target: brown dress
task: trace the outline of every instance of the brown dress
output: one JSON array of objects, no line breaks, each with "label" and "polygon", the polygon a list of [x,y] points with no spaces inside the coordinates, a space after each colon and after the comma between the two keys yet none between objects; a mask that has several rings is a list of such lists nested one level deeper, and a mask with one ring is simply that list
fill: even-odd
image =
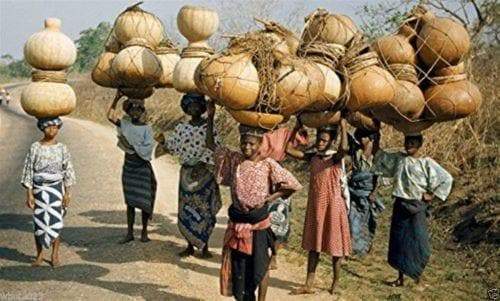
[{"label": "brown dress", "polygon": [[351,243],[346,205],[342,196],[341,181],[342,171],[341,162],[335,163],[332,159],[324,160],[318,156],[314,156],[311,161],[310,168],[310,184],[308,201],[303,236],[302,247],[307,251],[325,252],[332,256],[339,257],[348,256],[351,252]]}]

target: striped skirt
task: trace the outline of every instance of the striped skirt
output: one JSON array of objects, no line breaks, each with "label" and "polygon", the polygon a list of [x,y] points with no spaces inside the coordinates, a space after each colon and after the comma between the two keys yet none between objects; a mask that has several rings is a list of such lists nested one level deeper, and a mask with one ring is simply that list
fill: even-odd
[{"label": "striped skirt", "polygon": [[126,205],[137,208],[147,213],[152,217],[156,193],[156,187],[157,185],[153,169],[149,161],[144,160],[135,154],[126,154],[123,167],[122,180],[123,189]]}]

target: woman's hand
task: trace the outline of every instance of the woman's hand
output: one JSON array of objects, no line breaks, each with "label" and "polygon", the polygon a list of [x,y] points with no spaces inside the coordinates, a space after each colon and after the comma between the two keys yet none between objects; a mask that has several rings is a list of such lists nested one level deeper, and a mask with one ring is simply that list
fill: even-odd
[{"label": "woman's hand", "polygon": [[31,190],[28,190],[27,194],[26,205],[29,208],[33,210],[34,210],[35,206],[35,199],[33,194]]},{"label": "woman's hand", "polygon": [[432,194],[424,193],[423,193],[422,197],[422,201],[426,203],[430,203],[434,197],[435,196],[431,193]]}]

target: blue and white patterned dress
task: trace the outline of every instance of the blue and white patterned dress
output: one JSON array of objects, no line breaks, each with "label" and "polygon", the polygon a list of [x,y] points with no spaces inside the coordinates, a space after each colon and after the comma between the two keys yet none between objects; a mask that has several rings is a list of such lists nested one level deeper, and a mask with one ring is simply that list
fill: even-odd
[{"label": "blue and white patterned dress", "polygon": [[63,220],[64,210],[62,203],[65,188],[74,184],[76,179],[74,170],[71,161],[71,156],[65,144],[59,143],[52,145],[44,145],[39,142],[34,142],[31,147],[26,157],[21,183],[25,188],[32,189],[35,199],[35,208],[33,213],[34,229],[37,242],[45,248],[49,248],[54,240],[58,238],[63,227]]}]

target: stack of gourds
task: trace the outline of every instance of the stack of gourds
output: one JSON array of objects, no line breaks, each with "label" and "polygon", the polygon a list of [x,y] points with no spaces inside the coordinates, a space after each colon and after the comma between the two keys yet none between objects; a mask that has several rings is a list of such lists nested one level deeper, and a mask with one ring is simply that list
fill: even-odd
[{"label": "stack of gourds", "polygon": [[66,70],[76,61],[76,48],[72,40],[65,35],[60,31],[61,21],[55,18],[49,18],[45,20],[45,28],[41,31],[32,35],[27,41],[24,47],[24,56],[26,61],[35,69],[32,73],[32,81],[23,91],[21,95],[21,105],[25,112],[38,118],[51,117],[55,117],[69,114],[74,110],[76,103],[76,96],[72,88],[66,84],[67,79],[66,74]]},{"label": "stack of gourds", "polygon": [[128,8],[117,17],[112,30],[105,45],[105,51],[99,58],[92,72],[92,80],[100,86],[120,89],[128,98],[143,99],[150,97],[153,93],[155,88],[172,87],[174,68],[179,60],[179,56],[173,44],[165,37],[163,23],[154,15],[140,8],[138,3]]},{"label": "stack of gourds", "polygon": [[464,58],[470,47],[470,38],[466,29],[461,25],[449,18],[437,17],[423,6],[416,6],[409,14],[407,19],[401,26],[396,34],[380,38],[373,43],[373,47],[377,52],[386,67],[397,79],[397,94],[387,105],[372,110],[371,113],[378,119],[406,133],[419,132],[429,127],[436,122],[450,121],[469,116],[478,109],[481,101],[481,94],[476,86],[466,79]]}]

